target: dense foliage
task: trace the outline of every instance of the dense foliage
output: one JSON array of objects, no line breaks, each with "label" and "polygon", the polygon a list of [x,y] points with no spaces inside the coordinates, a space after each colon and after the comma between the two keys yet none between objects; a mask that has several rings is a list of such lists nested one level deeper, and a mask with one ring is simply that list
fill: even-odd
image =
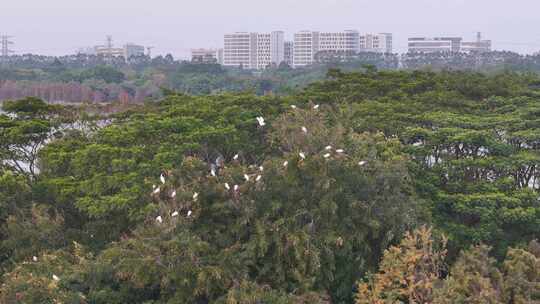
[{"label": "dense foliage", "polygon": [[7,103],[0,118],[0,265],[2,273],[0,296],[1,303],[355,303],[533,303],[540,301],[539,250],[535,240],[540,234],[539,125],[540,94],[537,76],[506,73],[491,76],[467,72],[379,72],[372,68],[355,74],[330,69],[326,79],[286,96],[227,93],[199,96],[170,92],[163,98],[111,116],[93,116],[31,98]]}]

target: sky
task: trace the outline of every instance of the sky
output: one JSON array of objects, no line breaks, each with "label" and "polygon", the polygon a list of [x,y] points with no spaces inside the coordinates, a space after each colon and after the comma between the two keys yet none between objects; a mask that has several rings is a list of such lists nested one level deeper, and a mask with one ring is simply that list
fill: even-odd
[{"label": "sky", "polygon": [[394,51],[401,52],[406,51],[407,36],[460,36],[468,40],[474,40],[477,31],[481,31],[484,38],[493,40],[494,49],[530,53],[540,51],[540,0],[328,0],[118,0],[0,0],[0,34],[14,35],[12,47],[17,54],[28,53],[51,55],[73,54],[78,48],[104,44],[106,35],[112,35],[117,47],[129,42],[155,47],[153,55],[171,53],[177,58],[186,58],[191,48],[223,47],[223,34],[236,31],[265,32],[276,30],[285,31],[287,38],[291,39],[294,32],[302,30],[327,31],[339,31],[347,29],[355,29],[363,33],[389,32],[394,34]]}]

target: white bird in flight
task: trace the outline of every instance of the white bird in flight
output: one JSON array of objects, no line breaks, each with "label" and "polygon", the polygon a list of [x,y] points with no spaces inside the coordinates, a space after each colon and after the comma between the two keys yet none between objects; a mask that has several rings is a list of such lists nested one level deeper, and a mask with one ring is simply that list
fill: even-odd
[{"label": "white bird in flight", "polygon": [[224,185],[227,190],[230,190],[230,187],[228,183],[225,183]]},{"label": "white bird in flight", "polygon": [[160,216],[158,216],[157,215],[156,220],[158,223],[162,223],[163,221],[162,217]]},{"label": "white bird in flight", "polygon": [[304,126],[302,126],[301,130],[302,128],[302,132],[307,133],[308,131],[306,127]]},{"label": "white bird in flight", "polygon": [[160,180],[162,184],[165,184],[165,178],[163,174],[160,175]]},{"label": "white bird in flight", "polygon": [[193,195],[193,200],[197,200],[199,193],[195,192]]},{"label": "white bird in flight", "polygon": [[171,215],[172,217],[176,217],[180,214],[179,213],[178,211],[174,211]]},{"label": "white bird in flight", "polygon": [[60,279],[57,275],[53,274],[52,276],[53,280],[58,281],[60,281]]},{"label": "white bird in flight", "polygon": [[304,153],[302,152],[300,152],[299,155],[301,158],[301,159],[305,159],[306,157]]},{"label": "white bird in flight", "polygon": [[263,127],[264,126],[266,125],[265,121],[263,117],[259,117],[255,118],[257,119],[259,126]]}]

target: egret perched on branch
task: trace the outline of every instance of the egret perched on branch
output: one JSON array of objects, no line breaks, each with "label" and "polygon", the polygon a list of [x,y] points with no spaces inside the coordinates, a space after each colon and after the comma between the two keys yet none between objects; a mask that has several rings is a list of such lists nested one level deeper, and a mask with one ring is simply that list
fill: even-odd
[{"label": "egret perched on branch", "polygon": [[234,155],[233,160],[237,160],[239,158],[239,154],[235,154],[237,155]]},{"label": "egret perched on branch", "polygon": [[245,174],[244,175],[244,179],[247,181],[251,180],[250,179],[249,175]]},{"label": "egret perched on branch", "polygon": [[230,187],[228,183],[225,183],[224,185],[227,190],[230,190]]},{"label": "egret perched on branch", "polygon": [[158,223],[162,223],[163,221],[162,217],[160,216],[158,216],[157,215],[156,220]]},{"label": "egret perched on branch", "polygon": [[199,194],[196,192],[193,194],[193,200],[197,200]]},{"label": "egret perched on branch", "polygon": [[262,166],[260,166],[259,169],[262,173],[264,171],[264,167]]},{"label": "egret perched on branch", "polygon": [[60,281],[60,279],[57,275],[53,274],[52,277],[54,281]]},{"label": "egret perched on branch", "polygon": [[255,118],[257,119],[259,126],[263,127],[264,126],[266,125],[265,121],[263,117],[259,117]]},{"label": "egret perched on branch", "polygon": [[328,158],[332,155],[329,153],[326,154],[322,157],[327,158]]},{"label": "egret perched on branch", "polygon": [[192,215],[192,211],[190,209],[187,213],[187,217],[190,217]]},{"label": "egret perched on branch", "polygon": [[178,211],[174,211],[171,215],[172,217],[176,217],[180,214],[179,213]]},{"label": "egret perched on branch", "polygon": [[262,176],[260,175],[259,174],[256,178],[256,182],[259,182],[261,180]]},{"label": "egret perched on branch", "polygon": [[283,167],[287,167],[288,165],[288,161],[284,161],[283,166]]},{"label": "egret perched on branch", "polygon": [[160,187],[158,187],[154,189],[153,194],[159,194],[160,192]]},{"label": "egret perched on branch", "polygon": [[164,176],[162,173],[160,176],[160,180],[162,184],[165,184],[165,180],[166,181]]},{"label": "egret perched on branch", "polygon": [[325,151],[326,149],[328,151],[332,149],[332,147],[333,146],[329,145],[325,147]]},{"label": "egret perched on branch", "polygon": [[344,153],[344,150],[342,149],[337,149],[336,152],[339,153]]},{"label": "egret perched on branch", "polygon": [[38,260],[39,259],[35,256],[33,256],[32,259],[34,262],[37,262]]},{"label": "egret perched on branch", "polygon": [[360,166],[364,166],[367,162],[368,161],[361,161],[357,164]]},{"label": "egret perched on branch", "polygon": [[306,157],[304,153],[302,152],[300,152],[299,155],[301,159],[305,159]]},{"label": "egret perched on branch", "polygon": [[290,106],[292,109],[296,109],[298,107],[296,105],[292,105]]},{"label": "egret perched on branch", "polygon": [[174,190],[171,195],[171,198],[175,198],[177,194],[176,190],[175,192]]},{"label": "egret perched on branch", "polygon": [[301,127],[302,131],[303,132],[307,134],[308,131],[306,127],[304,126]]},{"label": "egret perched on branch", "polygon": [[212,168],[210,172],[211,176],[215,177],[216,176],[216,172],[214,168]]},{"label": "egret perched on branch", "polygon": [[315,105],[314,104],[313,109],[317,110],[319,107],[318,103],[317,105]]},{"label": "egret perched on branch", "polygon": [[234,191],[238,191],[239,190],[239,186],[238,185],[234,185]]}]

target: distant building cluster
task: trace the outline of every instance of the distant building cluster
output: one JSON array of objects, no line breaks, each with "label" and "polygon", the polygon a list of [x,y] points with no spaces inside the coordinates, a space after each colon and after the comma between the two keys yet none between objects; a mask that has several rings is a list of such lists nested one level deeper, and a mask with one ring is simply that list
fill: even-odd
[{"label": "distant building cluster", "polygon": [[127,60],[132,57],[136,57],[145,55],[145,48],[144,46],[131,43],[127,43],[122,47],[114,47],[112,41],[112,37],[108,36],[106,45],[99,45],[92,47],[81,48],[76,52],[79,54],[91,55],[95,55],[107,57],[122,57]]},{"label": "distant building cluster", "polygon": [[275,31],[268,33],[246,32],[237,32],[224,35],[224,49],[193,49],[191,58],[193,63],[217,63],[224,66],[258,70],[283,64],[293,67],[302,67],[316,63],[319,56],[323,54],[341,56],[363,52],[392,53],[392,34],[388,33],[378,34],[369,34],[361,35],[356,29],[339,32],[302,31],[294,34],[293,41],[286,41],[284,31]]},{"label": "distant building cluster", "polygon": [[408,53],[432,53],[439,52],[448,53],[471,52],[490,52],[492,45],[491,40],[483,40],[481,33],[478,33],[476,41],[469,42],[463,41],[463,38],[459,37],[435,37],[431,38],[425,37],[412,37],[408,39]]}]

